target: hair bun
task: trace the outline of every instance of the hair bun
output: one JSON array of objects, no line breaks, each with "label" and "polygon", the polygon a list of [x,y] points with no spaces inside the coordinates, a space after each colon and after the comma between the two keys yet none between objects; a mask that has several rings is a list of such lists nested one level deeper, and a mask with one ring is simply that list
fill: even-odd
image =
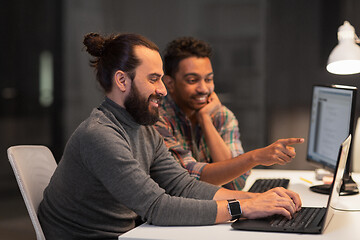
[{"label": "hair bun", "polygon": [[101,57],[102,56],[104,51],[105,39],[97,33],[89,33],[84,36],[83,44],[86,46],[86,51],[93,56],[97,57]]}]

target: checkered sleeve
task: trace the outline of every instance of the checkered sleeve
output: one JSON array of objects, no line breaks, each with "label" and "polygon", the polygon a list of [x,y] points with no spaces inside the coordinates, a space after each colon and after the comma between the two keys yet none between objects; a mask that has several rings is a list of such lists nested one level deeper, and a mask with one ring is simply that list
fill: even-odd
[{"label": "checkered sleeve", "polygon": [[[237,120],[234,114],[230,110],[223,106],[222,111],[215,116],[215,123],[218,127],[218,130],[222,138],[226,144],[230,149],[232,157],[236,157],[244,153],[244,152],[240,138],[240,133]],[[231,182],[223,186],[229,189],[236,190],[241,190],[244,188],[246,180],[250,174],[250,171],[248,171]]]},{"label": "checkered sleeve", "polygon": [[160,134],[163,138],[165,143],[172,155],[190,174],[192,176],[199,180],[203,169],[207,163],[203,162],[198,162],[194,159],[190,150],[184,149],[182,145],[178,142],[173,134],[174,129],[171,123],[166,117],[160,116],[160,120],[155,124],[155,127]]}]

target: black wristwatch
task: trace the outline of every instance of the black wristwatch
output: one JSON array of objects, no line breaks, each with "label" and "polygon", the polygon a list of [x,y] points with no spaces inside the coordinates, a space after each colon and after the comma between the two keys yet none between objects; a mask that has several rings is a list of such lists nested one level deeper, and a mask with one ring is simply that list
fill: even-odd
[{"label": "black wristwatch", "polygon": [[242,213],[242,212],[241,208],[240,203],[239,201],[235,199],[230,199],[232,200],[227,200],[228,202],[228,208],[229,212],[232,217],[231,221],[232,220],[234,220],[239,219]]}]

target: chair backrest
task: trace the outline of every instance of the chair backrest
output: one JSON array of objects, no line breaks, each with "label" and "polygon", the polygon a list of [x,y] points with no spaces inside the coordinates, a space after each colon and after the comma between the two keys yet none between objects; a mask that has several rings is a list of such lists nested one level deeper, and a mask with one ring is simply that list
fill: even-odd
[{"label": "chair backrest", "polygon": [[9,160],[15,175],[20,190],[34,227],[37,239],[45,239],[42,229],[37,216],[38,207],[43,198],[43,192],[49,183],[50,179],[54,172],[57,166],[57,164],[51,151],[46,146],[24,145],[23,145],[9,147],[7,151]]}]

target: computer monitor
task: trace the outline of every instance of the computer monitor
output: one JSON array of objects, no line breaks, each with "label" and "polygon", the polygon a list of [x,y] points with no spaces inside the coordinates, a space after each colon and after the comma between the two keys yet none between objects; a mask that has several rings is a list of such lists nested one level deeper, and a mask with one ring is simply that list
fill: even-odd
[{"label": "computer monitor", "polygon": [[[314,85],[313,88],[310,118],[310,122],[307,153],[307,160],[318,167],[333,171],[336,167],[339,148],[341,144],[349,134],[353,134],[353,125],[355,110],[357,88],[352,86],[334,85],[327,86],[321,85]],[[310,187],[312,191],[323,193],[329,193],[329,189],[330,185],[319,185]],[[349,174],[350,164],[348,160],[347,170],[347,174]]]}]

